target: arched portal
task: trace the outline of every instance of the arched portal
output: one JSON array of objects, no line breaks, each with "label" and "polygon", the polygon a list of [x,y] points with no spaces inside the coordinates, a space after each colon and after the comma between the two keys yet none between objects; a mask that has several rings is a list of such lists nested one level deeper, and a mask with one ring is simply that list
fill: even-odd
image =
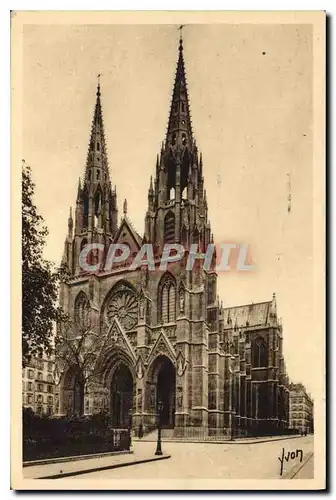
[{"label": "arched portal", "polygon": [[110,387],[111,415],[112,425],[115,427],[128,427],[130,424],[131,415],[133,399],[133,377],[128,367],[122,362],[115,370],[112,377]]},{"label": "arched portal", "polygon": [[81,374],[75,367],[70,367],[72,368],[68,368],[64,375],[61,386],[62,398],[62,407],[61,412],[70,415],[83,415],[84,411],[84,399],[85,383]]},{"label": "arched portal", "polygon": [[164,360],[159,370],[157,380],[157,402],[161,401],[163,404],[163,408],[161,416],[161,426],[174,427],[175,421],[175,368],[172,362],[168,358],[164,358]]},{"label": "arched portal", "polygon": [[155,360],[149,373],[149,379],[148,381],[151,388],[152,386],[154,391],[151,406],[151,410],[156,412],[159,400],[163,405],[161,416],[161,423],[162,427],[174,427],[175,423],[175,390],[176,380],[175,367],[172,361],[167,357],[163,355],[159,355]]}]

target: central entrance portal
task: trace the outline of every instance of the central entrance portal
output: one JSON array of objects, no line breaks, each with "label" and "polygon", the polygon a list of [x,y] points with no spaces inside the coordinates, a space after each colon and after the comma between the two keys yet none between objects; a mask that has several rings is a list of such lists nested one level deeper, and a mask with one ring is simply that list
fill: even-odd
[{"label": "central entrance portal", "polygon": [[167,357],[162,357],[158,368],[157,379],[157,402],[161,401],[163,403],[163,407],[161,415],[161,425],[166,428],[170,427],[174,427],[175,423],[175,368],[172,362]]},{"label": "central entrance portal", "polygon": [[133,380],[131,372],[125,364],[120,364],[114,372],[111,383],[111,404],[112,426],[115,427],[128,427],[130,424],[132,406],[133,390]]}]

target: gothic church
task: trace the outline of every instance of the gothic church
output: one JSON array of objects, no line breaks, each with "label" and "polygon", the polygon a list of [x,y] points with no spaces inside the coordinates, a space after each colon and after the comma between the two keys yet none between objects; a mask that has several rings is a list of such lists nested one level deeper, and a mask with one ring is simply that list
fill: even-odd
[{"label": "gothic church", "polygon": [[92,373],[86,380],[83,392],[78,391],[78,370],[57,360],[59,378],[58,415],[78,413],[90,414],[103,411],[109,414],[112,426],[125,427],[131,424],[136,432],[140,424],[147,433],[156,426],[157,402],[162,402],[162,426],[172,429],[173,436],[186,438],[266,434],[282,432],[288,425],[288,382],[282,350],[282,326],[277,316],[275,296],[269,301],[224,309],[218,299],[216,290],[217,276],[214,269],[205,272],[201,265],[187,272],[185,259],[170,265],[167,271],[148,271],[147,266],[131,271],[128,260],[105,272],[103,262],[99,271],[91,273],[83,271],[79,265],[79,254],[87,243],[101,243],[106,248],[105,257],[111,242],[129,245],[131,257],[137,253],[144,242],[153,244],[157,261],[165,243],[176,242],[189,248],[191,243],[197,243],[202,253],[213,240],[204,185],[202,155],[198,150],[192,130],[182,43],[180,39],[177,66],[167,132],[156,161],[155,180],[150,179],[144,235],[137,234],[132,225],[125,202],[122,218],[118,219],[117,192],[112,188],[105,144],[100,85],[98,84],[88,155],[83,180],[79,182],[74,219],[70,211],[62,265],[67,274],[60,286],[60,304],[73,323],[82,326],[89,323],[92,336],[98,341],[85,370]]}]

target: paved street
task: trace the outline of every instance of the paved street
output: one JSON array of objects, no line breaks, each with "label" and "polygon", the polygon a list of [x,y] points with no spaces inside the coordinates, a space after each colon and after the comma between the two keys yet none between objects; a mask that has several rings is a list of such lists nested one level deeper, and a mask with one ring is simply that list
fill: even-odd
[{"label": "paved street", "polygon": [[[296,455],[296,449],[303,449],[303,462],[313,450],[313,436],[309,436],[292,439],[275,441],[253,444],[235,444],[185,443],[163,442],[163,452],[171,455],[170,459],[162,461],[111,470],[103,471],[77,476],[81,479],[117,479],[121,478],[138,479],[189,479],[193,478],[226,479],[280,479],[280,470],[281,464],[278,458],[284,453],[286,457],[288,451]],[[155,451],[155,443],[138,441],[134,443],[134,455],[149,455]],[[313,457],[299,474],[297,478],[313,478]],[[299,457],[288,461],[283,460],[283,476],[300,462]]]}]

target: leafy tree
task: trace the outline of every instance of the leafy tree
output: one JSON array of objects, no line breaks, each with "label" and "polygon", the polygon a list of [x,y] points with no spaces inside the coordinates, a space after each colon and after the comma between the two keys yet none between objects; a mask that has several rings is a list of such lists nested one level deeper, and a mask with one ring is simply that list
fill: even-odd
[{"label": "leafy tree", "polygon": [[73,407],[71,410],[79,415],[83,415],[84,411],[84,398],[85,388],[91,384],[95,384],[96,378],[100,372],[98,365],[99,354],[104,344],[100,335],[95,332],[96,328],[91,321],[90,315],[88,312],[83,322],[74,321],[68,316],[64,314],[59,315],[55,340],[56,370],[60,376],[69,373],[71,382],[71,388],[73,392]]},{"label": "leafy tree", "polygon": [[45,353],[49,355],[52,351],[53,324],[57,316],[56,300],[57,302],[59,273],[50,261],[43,258],[43,251],[48,231],[43,218],[38,212],[33,200],[35,188],[30,167],[23,162],[22,175],[22,359],[23,365],[27,364],[35,355]]}]

